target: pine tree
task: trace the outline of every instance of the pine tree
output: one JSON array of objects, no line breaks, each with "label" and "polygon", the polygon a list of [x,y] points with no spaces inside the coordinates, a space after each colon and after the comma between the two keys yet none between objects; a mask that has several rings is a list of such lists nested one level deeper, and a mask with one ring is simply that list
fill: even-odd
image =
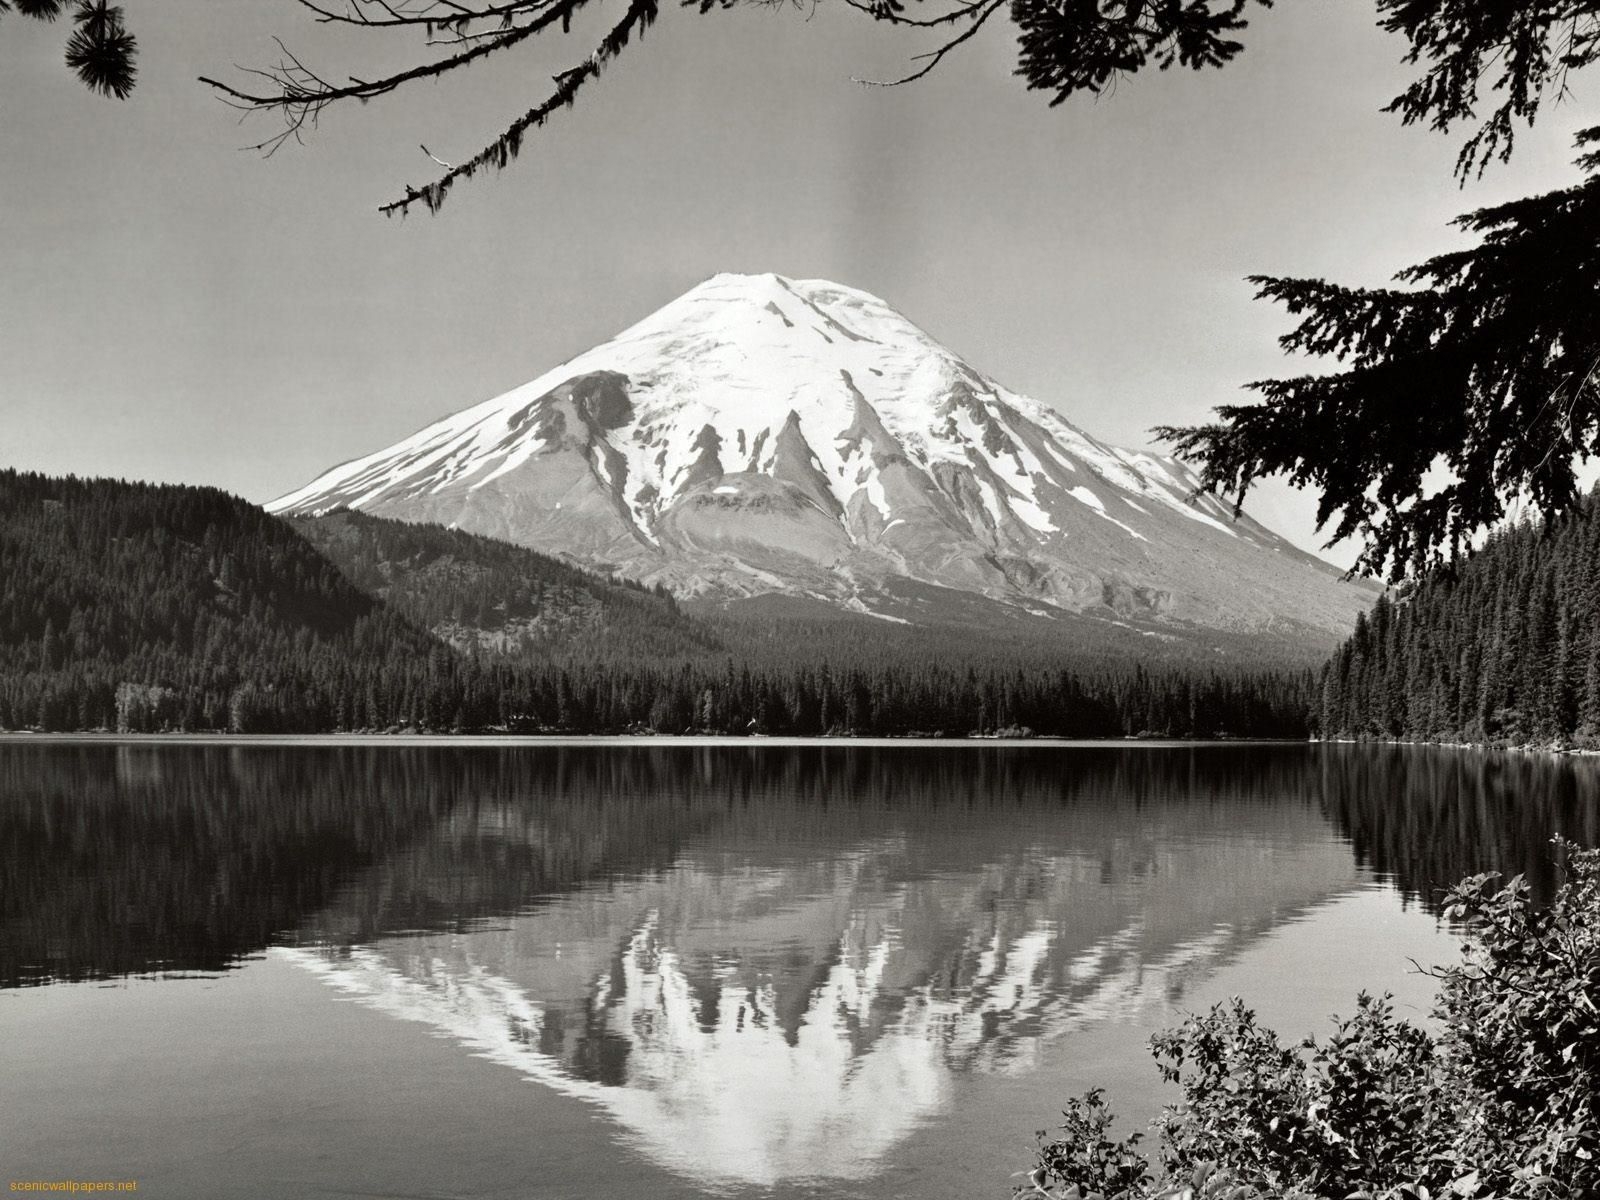
[{"label": "pine tree", "polygon": [[[1600,436],[1600,151],[1579,158],[1586,177],[1574,187],[1473,212],[1455,222],[1479,243],[1400,272],[1401,288],[1353,289],[1322,280],[1254,277],[1259,296],[1282,303],[1300,322],[1281,342],[1286,352],[1335,357],[1346,366],[1334,373],[1277,379],[1252,385],[1261,403],[1221,406],[1217,424],[1160,431],[1203,465],[1205,487],[1242,499],[1254,480],[1281,472],[1320,491],[1319,523],[1332,523],[1334,540],[1354,536],[1366,542],[1357,568],[1397,579],[1463,552],[1476,534],[1503,519],[1509,498],[1526,493],[1548,518],[1570,510],[1578,497],[1574,463]],[[1452,481],[1435,489],[1432,474],[1440,462],[1448,466]],[[1578,136],[1585,148],[1600,141],[1598,126]]]},{"label": "pine tree", "polygon": [[[1396,602],[1376,605],[1370,621],[1363,617],[1323,671],[1321,728],[1327,736],[1374,736],[1406,738],[1600,743],[1600,592],[1593,560],[1600,531],[1600,493],[1581,500],[1567,518],[1540,526],[1524,524],[1501,531],[1453,569],[1437,571],[1407,587]],[[1376,666],[1370,656],[1377,645],[1386,646]]]}]

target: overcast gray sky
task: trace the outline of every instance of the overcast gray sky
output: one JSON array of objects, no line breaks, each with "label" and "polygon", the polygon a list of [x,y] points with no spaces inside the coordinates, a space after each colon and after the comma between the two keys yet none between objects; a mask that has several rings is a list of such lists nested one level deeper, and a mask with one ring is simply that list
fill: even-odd
[{"label": "overcast gray sky", "polygon": [[[714,272],[730,270],[831,278],[879,294],[983,371],[1058,408],[1091,433],[1127,445],[1147,445],[1150,425],[1198,421],[1248,380],[1296,369],[1275,348],[1285,316],[1250,299],[1247,272],[1324,275],[1363,284],[1457,242],[1445,222],[1461,210],[1574,181],[1570,132],[1594,119],[1593,81],[1521,139],[1517,159],[1461,192],[1450,174],[1459,139],[1406,128],[1378,110],[1407,81],[1400,42],[1376,30],[1371,0],[1289,0],[1253,20],[1243,57],[1223,72],[1143,74],[1105,98],[1052,108],[1016,80],[1013,28],[997,22],[927,79],[900,89],[864,89],[851,76],[892,76],[932,42],[878,29],[839,3],[701,14],[677,7],[502,174],[460,185],[440,215],[386,221],[374,208],[430,173],[419,142],[449,162],[465,157],[536,98],[554,70],[585,55],[594,27],[485,71],[328,115],[309,141],[266,160],[238,148],[272,133],[270,118],[242,124],[194,79],[271,59],[274,34],[316,65],[348,68],[352,61],[290,0],[124,0],[142,48],[140,86],[126,104],[92,97],[59,64],[66,31],[8,15],[0,31],[0,463],[36,470],[214,484],[264,502],[337,462],[386,445],[437,417],[510,388],[611,335]],[[1314,546],[1310,500],[1274,486],[1251,508],[1303,545]]]}]

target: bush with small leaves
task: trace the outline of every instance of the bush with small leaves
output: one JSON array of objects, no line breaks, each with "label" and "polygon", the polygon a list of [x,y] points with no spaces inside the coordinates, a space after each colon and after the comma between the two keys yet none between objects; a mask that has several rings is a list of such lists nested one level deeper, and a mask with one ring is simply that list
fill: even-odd
[{"label": "bush with small leaves", "polygon": [[[1094,1197],[1103,1200],[1120,1200],[1124,1197],[1143,1196],[1150,1179],[1150,1166],[1138,1148],[1143,1135],[1136,1133],[1121,1141],[1111,1141],[1106,1134],[1115,1118],[1105,1103],[1102,1089],[1093,1089],[1083,1097],[1072,1099],[1063,1113],[1062,1136],[1043,1145],[1038,1164],[1029,1177],[1033,1188],[1040,1191],[1053,1186],[1052,1194],[1076,1200]],[[1040,1131],[1039,1136],[1043,1141],[1047,1131]]]},{"label": "bush with small leaves", "polygon": [[1440,1200],[1579,1200],[1600,1195],[1600,856],[1557,840],[1569,872],[1549,907],[1538,907],[1521,876],[1500,887],[1492,874],[1470,878],[1451,891],[1445,911],[1463,930],[1466,945],[1461,962],[1432,972],[1440,982],[1433,1033],[1398,1019],[1387,999],[1360,995],[1355,1014],[1326,1038],[1285,1048],[1239,999],[1220,1005],[1151,1040],[1161,1072],[1182,1096],[1159,1120],[1159,1167],[1139,1152],[1139,1134],[1115,1142],[1109,1135],[1114,1119],[1098,1090],[1070,1104],[1057,1137],[1043,1141],[1035,1168],[1017,1194],[1061,1200]]}]

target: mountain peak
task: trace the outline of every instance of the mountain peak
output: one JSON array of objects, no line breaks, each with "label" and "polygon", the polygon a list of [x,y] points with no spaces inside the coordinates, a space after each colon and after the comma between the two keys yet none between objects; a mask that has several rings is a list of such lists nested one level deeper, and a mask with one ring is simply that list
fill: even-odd
[{"label": "mountain peak", "polygon": [[720,272],[707,278],[680,295],[679,301],[692,299],[725,302],[746,302],[759,303],[787,292],[792,282],[776,273],[744,273]]},{"label": "mountain peak", "polygon": [[[770,325],[765,339],[758,333],[764,316],[782,323],[783,329],[804,331],[819,328],[831,335],[848,337],[852,331],[858,340],[911,339],[931,346],[933,342],[878,296],[824,279],[792,279],[775,273],[719,273],[699,283],[617,338],[621,341],[650,331],[689,327],[716,333],[720,322],[732,322],[723,332],[730,338],[771,340],[778,327]],[[861,328],[848,331],[833,327],[853,314]]]},{"label": "mountain peak", "polygon": [[457,525],[696,594],[738,596],[778,591],[868,608],[899,580],[982,594],[1011,603],[1254,628],[1284,619],[1334,633],[1344,632],[1367,595],[1335,580],[1336,573],[1210,496],[1194,500],[1197,478],[1175,458],[1108,447],[1070,423],[1058,410],[1003,388],[872,294],[827,280],[798,280],[775,274],[720,274],[707,279],[621,334],[513,391],[452,415],[389,448],[337,467],[269,507],[302,514],[344,505],[394,517]]},{"label": "mountain peak", "polygon": [[743,297],[763,300],[784,294],[797,295],[806,300],[818,295],[856,298],[884,308],[890,307],[884,300],[865,291],[822,278],[799,279],[774,272],[743,273],[733,272],[718,272],[691,288],[683,295],[687,296],[703,293],[730,298]]},{"label": "mountain peak", "polygon": [[752,273],[730,272],[718,272],[689,290],[694,291],[710,287],[733,289],[742,288],[756,290],[773,287],[786,288],[792,285],[792,281],[776,272],[756,272]]}]

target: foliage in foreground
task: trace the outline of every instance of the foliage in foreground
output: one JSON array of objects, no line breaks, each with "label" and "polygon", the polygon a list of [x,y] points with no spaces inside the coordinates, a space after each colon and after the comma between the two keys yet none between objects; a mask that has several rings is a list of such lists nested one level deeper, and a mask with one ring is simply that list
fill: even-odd
[{"label": "foliage in foreground", "polygon": [[1600,854],[1557,841],[1571,872],[1548,907],[1538,907],[1520,875],[1502,889],[1492,874],[1472,877],[1451,890],[1444,913],[1465,926],[1466,948],[1461,963],[1434,972],[1441,983],[1433,1032],[1396,1018],[1386,998],[1359,997],[1356,1013],[1325,1040],[1285,1047],[1236,999],[1153,1039],[1152,1048],[1164,1077],[1180,1087],[1183,1098],[1157,1122],[1157,1162],[1143,1154],[1140,1134],[1114,1141],[1111,1114],[1098,1090],[1070,1104],[1058,1137],[1041,1146],[1036,1167],[1017,1194],[1064,1200],[1145,1200],[1156,1197],[1274,1200],[1428,1200],[1436,1198],[1577,1200],[1600,1192]]},{"label": "foliage in foreground", "polygon": [[[899,78],[860,82],[893,87],[925,77],[996,18],[1010,19],[1017,32],[1017,75],[1056,106],[1081,95],[1101,97],[1140,72],[1178,67],[1200,70],[1226,67],[1240,55],[1249,18],[1274,6],[1271,0],[929,0],[845,0],[848,7],[879,23],[929,41],[918,66]],[[1457,160],[1462,176],[1496,158],[1508,158],[1518,124],[1531,123],[1544,102],[1565,95],[1570,74],[1600,59],[1600,0],[1375,0],[1378,24],[1407,43],[1406,60],[1421,72],[1386,110],[1445,132],[1489,109]],[[361,103],[540,45],[572,32],[574,18],[587,16],[592,0],[299,0],[319,24],[342,27],[337,48],[344,55],[360,41],[410,34],[422,52],[386,71],[317,70],[279,43],[279,60],[251,70],[240,85],[203,77],[228,103],[244,111],[277,114],[283,127],[256,147],[270,153],[290,139],[301,140],[328,106]],[[452,155],[454,165],[421,150],[441,172],[380,209],[402,214],[418,203],[435,212],[456,182],[503,168],[517,158],[529,136],[567,109],[671,7],[660,0],[630,0],[588,52],[559,73],[501,133],[469,157]],[[785,0],[681,0],[680,6],[704,14],[754,3],[778,9]]]}]

